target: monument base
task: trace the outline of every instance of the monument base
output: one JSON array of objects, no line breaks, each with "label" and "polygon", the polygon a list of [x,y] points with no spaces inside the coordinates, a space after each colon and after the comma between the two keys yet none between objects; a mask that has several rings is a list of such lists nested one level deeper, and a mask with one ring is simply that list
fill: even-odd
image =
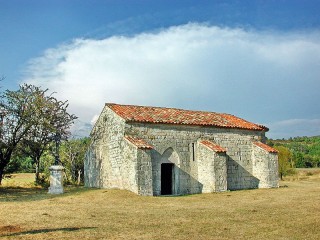
[{"label": "monument base", "polygon": [[54,165],[50,167],[49,166],[50,174],[50,186],[48,190],[48,193],[51,194],[61,194],[64,192],[63,187],[63,173],[64,167],[58,165]]}]

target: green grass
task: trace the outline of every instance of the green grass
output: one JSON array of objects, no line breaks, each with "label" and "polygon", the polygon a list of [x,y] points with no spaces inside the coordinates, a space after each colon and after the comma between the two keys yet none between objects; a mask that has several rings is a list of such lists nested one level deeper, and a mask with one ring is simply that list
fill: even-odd
[{"label": "green grass", "polygon": [[220,193],[191,195],[176,197],[143,197],[124,190],[86,189],[82,187],[65,187],[66,193],[61,195],[49,195],[45,189],[22,187],[24,188],[4,186],[0,187],[0,239],[320,239],[320,228],[320,173],[316,173],[301,180],[292,180],[282,181],[280,189],[263,189],[235,191]]}]

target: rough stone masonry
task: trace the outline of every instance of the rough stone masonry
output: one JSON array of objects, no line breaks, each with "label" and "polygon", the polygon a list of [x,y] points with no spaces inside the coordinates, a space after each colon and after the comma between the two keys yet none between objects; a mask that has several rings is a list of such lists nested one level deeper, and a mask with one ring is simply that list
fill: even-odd
[{"label": "rough stone masonry", "polygon": [[252,123],[229,114],[168,108],[112,104],[106,104],[91,133],[92,141],[85,160],[85,186],[89,187],[126,189],[141,195],[174,195],[219,192],[229,190],[278,187],[278,160],[277,151],[265,144],[265,132],[269,130],[264,126]]}]

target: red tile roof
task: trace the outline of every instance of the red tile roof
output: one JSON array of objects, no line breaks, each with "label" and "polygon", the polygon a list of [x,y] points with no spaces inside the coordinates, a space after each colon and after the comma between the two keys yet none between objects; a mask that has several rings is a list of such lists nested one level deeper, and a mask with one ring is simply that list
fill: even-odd
[{"label": "red tile roof", "polygon": [[226,151],[226,149],[220,146],[213,142],[207,140],[204,140],[200,141],[200,143],[206,146],[212,150],[218,153],[225,153]]},{"label": "red tile roof", "polygon": [[269,130],[267,127],[249,122],[243,119],[234,116],[229,114],[217,113],[213,112],[197,111],[178,109],[174,108],[154,107],[144,106],[126,105],[122,105],[110,103],[107,103],[106,106],[113,110],[116,114],[123,118],[127,122],[155,123],[168,124],[186,125],[205,126],[211,126],[225,128],[231,128],[252,130],[265,131]]},{"label": "red tile roof", "polygon": [[253,144],[271,153],[277,153],[279,152],[275,149],[261,142],[254,142]]},{"label": "red tile roof", "polygon": [[142,139],[140,139],[136,137],[126,135],[124,138],[126,139],[137,147],[137,148],[142,149],[153,149],[153,146],[152,146]]}]

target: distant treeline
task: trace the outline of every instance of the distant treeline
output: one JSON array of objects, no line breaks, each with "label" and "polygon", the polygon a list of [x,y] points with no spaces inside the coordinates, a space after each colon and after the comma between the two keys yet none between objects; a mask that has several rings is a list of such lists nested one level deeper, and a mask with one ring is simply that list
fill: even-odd
[{"label": "distant treeline", "polygon": [[320,136],[316,136],[314,137],[298,137],[286,139],[278,140],[269,139],[266,143],[270,146],[282,146],[288,148],[292,154],[292,161],[296,168],[303,168],[320,167]]}]

